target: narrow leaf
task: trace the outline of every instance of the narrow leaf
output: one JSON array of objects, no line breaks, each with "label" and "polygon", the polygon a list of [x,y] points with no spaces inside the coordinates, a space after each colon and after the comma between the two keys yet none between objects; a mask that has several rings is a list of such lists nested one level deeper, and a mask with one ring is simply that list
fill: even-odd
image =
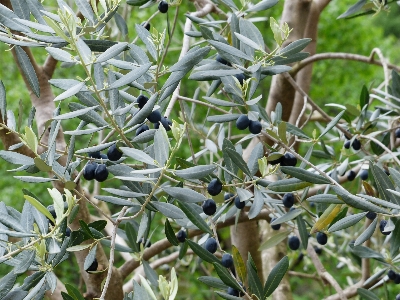
[{"label": "narrow leaf", "polygon": [[291,192],[302,189],[308,186],[312,185],[312,183],[308,182],[302,181],[296,178],[291,178],[289,179],[285,179],[274,182],[268,185],[268,188],[273,191],[278,192]]},{"label": "narrow leaf", "polygon": [[177,239],[172,227],[169,222],[167,218],[165,224],[165,234],[168,240],[172,245],[177,246],[179,245],[179,243],[178,239]]},{"label": "narrow leaf", "polygon": [[214,172],[217,167],[218,166],[212,165],[202,165],[200,166],[196,166],[182,170],[178,170],[174,171],[175,174],[180,177],[184,179],[200,179]]},{"label": "narrow leaf", "polygon": [[330,180],[318,174],[316,174],[298,167],[286,166],[281,166],[281,169],[283,173],[290,175],[303,181],[310,182],[316,184],[329,184]]},{"label": "narrow leaf", "polygon": [[184,214],[183,211],[176,206],[172,204],[163,202],[152,201],[151,204],[165,216],[169,218],[175,219],[179,219],[184,218]]},{"label": "narrow leaf", "polygon": [[334,232],[351,226],[357,223],[362,219],[364,218],[367,213],[365,212],[361,213],[360,213],[348,216],[340,220],[331,226],[328,231],[330,232]]},{"label": "narrow leaf", "polygon": [[46,207],[45,207],[36,199],[28,195],[24,195],[24,198],[28,201],[41,213],[46,216],[49,220],[53,221],[54,224],[55,222],[55,221],[53,217],[49,211],[48,211]]},{"label": "narrow leaf", "polygon": [[19,46],[15,46],[14,48],[17,58],[19,64],[24,75],[36,97],[40,97],[40,91],[39,82],[34,68],[31,62],[29,57],[23,49]]},{"label": "narrow leaf", "polygon": [[238,274],[239,278],[243,281],[241,282],[245,282],[247,275],[246,266],[240,253],[236,246],[232,245],[232,254],[234,262],[235,269]]},{"label": "narrow leaf", "polygon": [[69,113],[63,114],[52,118],[55,120],[62,120],[71,119],[85,114],[97,108],[99,106],[91,106],[93,107],[89,107],[82,109],[73,111]]},{"label": "narrow leaf", "polygon": [[190,203],[186,203],[182,201],[178,203],[182,210],[191,222],[201,230],[212,235],[213,233],[209,226],[207,224],[200,216],[191,206]]},{"label": "narrow leaf", "polygon": [[336,117],[329,122],[327,126],[324,130],[320,135],[318,138],[319,139],[325,135],[328,132],[338,123],[345,112],[346,111],[341,111]]},{"label": "narrow leaf", "polygon": [[143,65],[138,68],[131,71],[119,79],[109,86],[107,90],[118,88],[122,86],[126,85],[134,81],[139,78],[143,75],[148,71],[152,64],[148,62],[148,64]]},{"label": "narrow leaf", "polygon": [[101,63],[106,61],[119,55],[122,51],[127,50],[127,47],[128,43],[126,42],[120,42],[107,49],[107,50],[97,57],[96,62],[97,63]]},{"label": "narrow leaf", "polygon": [[220,262],[216,256],[212,254],[202,247],[196,243],[188,239],[186,240],[189,246],[193,251],[196,255],[197,255],[203,260],[207,262],[212,263],[220,264]]},{"label": "narrow leaf", "polygon": [[271,271],[265,284],[264,289],[264,298],[269,297],[274,291],[278,286],[283,277],[287,271],[289,267],[289,260],[287,256],[284,256],[278,263]]},{"label": "narrow leaf", "polygon": [[231,159],[233,163],[247,175],[250,177],[252,176],[252,175],[246,163],[243,159],[241,155],[235,151],[231,149],[227,149],[224,151],[226,151],[228,155]]},{"label": "narrow leaf", "polygon": [[119,149],[127,156],[128,156],[136,160],[146,163],[146,164],[155,165],[155,163],[154,159],[144,152],[140,150],[127,147],[120,147]]},{"label": "narrow leaf", "polygon": [[168,194],[173,197],[181,201],[182,202],[193,203],[202,202],[208,199],[202,194],[190,189],[177,187],[163,187],[162,189]]},{"label": "narrow leaf", "polygon": [[265,241],[261,244],[258,250],[260,251],[268,249],[273,247],[277,245],[285,239],[287,238],[290,233],[290,231],[284,231],[286,232],[281,232],[274,235],[272,237]]},{"label": "narrow leaf", "polygon": [[378,219],[379,218],[375,218],[365,231],[358,237],[354,243],[354,246],[356,246],[360,245],[366,241],[372,236],[375,231]]},{"label": "narrow leaf", "polygon": [[227,285],[233,288],[238,290],[242,290],[242,288],[235,279],[227,270],[227,269],[218,263],[213,263],[215,269],[218,275],[223,282]]}]

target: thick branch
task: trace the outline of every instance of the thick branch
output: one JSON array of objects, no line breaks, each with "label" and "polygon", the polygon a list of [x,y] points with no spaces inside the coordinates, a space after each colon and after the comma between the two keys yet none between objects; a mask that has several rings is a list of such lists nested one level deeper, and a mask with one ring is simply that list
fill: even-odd
[{"label": "thick branch", "polygon": [[[308,17],[307,25],[306,26],[304,36],[306,38],[311,38],[311,41],[303,51],[311,53],[309,54],[313,56],[316,52],[318,34],[318,25],[320,17],[322,11],[331,0],[325,0],[323,3],[319,2],[313,1],[311,7]],[[308,94],[310,88],[312,76],[312,63],[304,68],[297,74],[296,79],[297,84]],[[304,96],[297,92],[296,91],[293,108],[289,119],[289,123],[294,124],[298,118],[302,109],[304,101]]]},{"label": "thick branch", "polygon": [[[271,271],[276,265],[287,253],[287,240],[285,239],[284,241],[273,247],[262,251],[263,272],[264,278],[267,278]],[[292,300],[293,298],[291,291],[289,279],[289,275],[286,273],[276,290],[273,292],[272,297],[273,300]],[[275,233],[270,224],[264,221],[260,221],[260,227],[262,234],[262,240],[266,240],[270,238]]]},{"label": "thick branch", "polygon": [[[167,249],[172,246],[166,238],[155,243],[149,248],[144,251],[142,258],[147,261],[156,255]],[[124,264],[119,268],[121,276],[124,279],[134,270],[140,266],[140,262],[133,259]],[[251,220],[250,221],[248,217],[248,213],[243,213],[239,218],[238,223],[243,223],[253,221],[261,220],[265,220],[270,221],[269,213],[270,214],[269,210],[263,209],[257,217]],[[220,223],[217,225],[217,229],[228,227],[235,224],[235,217],[227,219],[224,223]],[[196,236],[205,233],[200,230],[191,230],[189,234],[188,238]]]},{"label": "thick branch", "polygon": [[[22,48],[28,56],[34,69],[39,82],[40,92],[40,97],[37,97],[33,92],[26,77],[21,70],[14,50],[13,55],[30,95],[31,102],[36,109],[36,121],[39,135],[44,134],[41,141],[42,144],[47,144],[49,136],[49,132],[45,126],[47,121],[52,119],[55,108],[54,99],[54,95],[48,81],[53,73],[56,62],[49,58],[46,62],[44,68],[38,65],[30,49],[26,47]],[[75,253],[81,274],[85,282],[87,291],[86,296],[89,299],[100,296],[101,292],[101,284],[106,275],[105,273],[88,274],[84,269],[84,262],[88,252],[87,249]],[[116,268],[110,284],[114,287],[106,296],[107,300],[123,298],[122,289],[122,281]],[[90,216],[86,201],[81,199],[78,204],[80,208],[79,212],[74,221],[70,226],[74,231],[80,229],[79,219],[89,223],[90,221]],[[106,268],[108,265],[108,260],[100,244],[97,249],[96,257],[100,265]],[[61,128],[56,137],[57,149],[66,149],[66,144],[62,130]],[[0,3],[12,9],[9,0],[0,0]],[[63,155],[58,161],[61,165],[65,165],[67,156]],[[43,146],[38,149],[39,154],[46,150]],[[79,183],[76,189],[82,192]],[[0,136],[4,134],[3,130],[1,130]],[[57,185],[57,188],[61,189],[63,188]]]},{"label": "thick branch", "polygon": [[[5,150],[8,150],[10,146],[20,143],[21,141],[17,134],[12,133],[5,129],[1,129],[3,130],[0,130],[0,138],[3,144]],[[31,157],[35,157],[33,151],[28,148],[26,145],[12,151]],[[3,121],[3,120],[0,114],[0,123],[5,123],[7,126],[7,120]]]},{"label": "thick branch", "polygon": [[[284,8],[281,21],[281,25],[286,22],[293,30],[290,35],[289,38],[282,47],[284,47],[288,44],[304,37],[304,33],[306,26],[306,21],[310,12],[312,0],[292,0],[290,1],[285,1]],[[273,76],[266,109],[268,114],[275,110],[276,105],[280,102],[285,109],[283,111],[282,118],[285,122],[289,120],[294,102],[295,90],[288,82],[285,77],[282,74]]]}]

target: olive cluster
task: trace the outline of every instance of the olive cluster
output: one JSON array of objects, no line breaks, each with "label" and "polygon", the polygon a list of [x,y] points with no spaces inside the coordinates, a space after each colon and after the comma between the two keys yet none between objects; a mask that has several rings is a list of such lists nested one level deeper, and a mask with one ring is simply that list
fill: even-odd
[{"label": "olive cluster", "polygon": [[[154,128],[157,129],[159,128],[160,121],[166,131],[170,131],[171,129],[172,122],[166,117],[162,117],[160,111],[158,110],[153,110],[147,118],[149,122],[153,123],[154,124]],[[143,95],[140,95],[137,99],[137,101],[139,109],[142,109],[147,102],[149,98]],[[148,130],[149,130],[149,126],[147,124],[143,124],[137,129],[136,134],[136,136]]]}]

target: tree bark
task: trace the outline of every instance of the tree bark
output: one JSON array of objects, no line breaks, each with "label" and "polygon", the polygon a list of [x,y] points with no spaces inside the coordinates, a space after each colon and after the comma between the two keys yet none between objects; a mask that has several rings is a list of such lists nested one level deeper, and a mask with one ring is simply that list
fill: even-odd
[{"label": "tree bark", "polygon": [[247,223],[238,224],[236,228],[233,224],[230,229],[231,237],[231,241],[233,245],[237,247],[245,263],[246,263],[248,258],[249,252],[258,270],[258,274],[260,278],[261,282],[263,282],[263,274],[262,270],[263,266],[261,257],[261,253],[258,249],[260,245],[260,238],[258,222],[256,221],[252,221]]},{"label": "tree bark", "polygon": [[[331,0],[325,0],[323,1],[313,1],[311,7],[306,26],[304,34],[304,38],[311,38],[312,40],[303,51],[309,52],[311,56],[315,54],[316,50],[318,35],[318,25],[321,13],[326,6]],[[296,81],[301,88],[308,94],[310,88],[312,77],[312,73],[313,65],[309,64],[303,68],[297,73],[296,77]],[[295,124],[299,116],[304,104],[304,98],[300,93],[296,92],[295,95],[293,108],[289,119],[289,123]]]},{"label": "tree bark", "polygon": [[[40,98],[35,95],[29,85],[27,79],[22,72],[14,50],[12,51],[14,59],[17,64],[29,93],[32,104],[36,109],[36,113],[35,117],[39,136],[44,132],[41,142],[46,145],[49,137],[49,132],[46,127],[46,122],[52,118],[55,109],[54,96],[49,82],[56,66],[56,61],[53,59],[48,59],[43,67],[38,65],[29,48],[24,48],[35,70],[39,82],[40,90]],[[79,266],[81,275],[85,282],[87,291],[86,296],[89,300],[101,296],[101,284],[103,280],[107,275],[107,272],[90,274],[85,271],[83,266],[88,250],[74,252]],[[118,269],[114,268],[114,271],[110,285],[111,287],[106,295],[106,300],[116,300],[123,299],[123,293],[122,289],[123,281],[119,273]],[[90,220],[90,216],[87,204],[82,198],[78,203],[79,207],[79,212],[73,223],[69,225],[73,231],[80,228],[79,219],[89,224]],[[101,245],[98,244],[96,256],[100,266],[105,270],[108,266],[108,260]],[[61,127],[56,137],[57,149],[66,150],[66,144]],[[16,138],[14,135],[6,136],[2,129],[0,136],[7,149],[10,145],[15,144]],[[0,3],[12,10],[12,7],[9,0],[2,0]],[[58,161],[61,165],[65,165],[67,156],[63,155]],[[38,152],[41,153],[45,151],[46,147],[39,147]],[[35,154],[31,151],[31,157]],[[80,189],[79,183],[76,189]],[[56,292],[62,292],[58,288]],[[59,297],[55,294],[54,297]],[[62,187],[56,186],[60,189]]]},{"label": "tree bark", "polygon": [[[287,248],[286,239],[280,243],[276,246],[266,250],[262,251],[263,271],[265,280],[269,274],[273,268],[287,253]],[[277,288],[272,295],[272,300],[292,300],[293,298],[291,291],[289,280],[289,275],[290,274],[286,273],[280,284]],[[271,227],[267,221],[259,221],[262,234],[262,240],[266,240],[276,233]]]},{"label": "tree bark", "polygon": [[[288,40],[281,46],[283,47],[296,40],[303,38],[308,16],[309,14],[312,0],[286,0],[284,6],[281,22],[281,25],[286,22],[293,30],[290,35]],[[275,75],[272,80],[271,87],[266,108],[267,113],[270,114],[270,112],[275,110],[276,105],[280,102],[285,109],[282,111],[282,118],[285,122],[289,120],[294,102],[295,90],[282,75]]]}]

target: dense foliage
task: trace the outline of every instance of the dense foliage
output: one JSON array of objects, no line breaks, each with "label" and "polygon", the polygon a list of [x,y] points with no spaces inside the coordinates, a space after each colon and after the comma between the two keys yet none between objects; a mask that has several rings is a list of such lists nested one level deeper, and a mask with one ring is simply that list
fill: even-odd
[{"label": "dense foliage", "polygon": [[[192,267],[205,291],[199,299],[209,297],[208,285],[223,299],[269,299],[296,259],[301,261],[303,249],[309,255],[304,268],[315,268],[321,281],[328,282],[338,294],[346,283],[325,271],[318,255],[327,253],[353,272],[352,285],[357,287],[358,294],[369,299],[379,299],[373,291],[386,292],[389,281],[400,282],[399,254],[400,162],[396,149],[400,133],[397,119],[400,97],[399,67],[386,63],[380,50],[374,50],[384,70],[383,81],[351,88],[360,95],[356,103],[329,103],[329,116],[294,82],[294,86],[307,100],[294,125],[283,118],[286,107],[279,103],[270,111],[265,110],[265,83],[271,84],[271,76],[281,74],[289,81],[304,67],[301,62],[310,56],[304,49],[312,42],[308,37],[287,42],[293,29],[286,23],[279,23],[271,16],[268,21],[270,34],[274,42],[266,41],[256,21],[265,20],[265,14],[273,10],[279,0],[243,1],[220,0],[218,7],[211,1],[196,1],[197,13],[182,14],[180,1],[117,0],[57,2],[57,9],[47,8],[40,1],[32,0],[25,6],[19,1],[10,1],[12,10],[0,3],[0,41],[11,46],[22,76],[29,90],[33,105],[25,116],[22,104],[16,116],[4,85],[0,82],[0,111],[3,142],[13,138],[18,140],[0,152],[0,157],[14,165],[15,179],[24,183],[22,209],[0,202],[0,262],[12,268],[0,280],[0,299],[42,299],[46,291],[62,291],[62,299],[100,298],[119,299],[124,281],[124,299],[179,299],[178,269],[172,268],[158,276],[156,262],[164,258],[166,264],[177,260]],[[223,230],[251,220],[267,220],[275,232],[264,240],[257,250],[264,251],[286,242],[289,250],[265,276],[250,253],[240,253],[235,245],[229,246]],[[75,283],[57,286],[57,277],[65,283],[59,269],[68,263],[70,253],[75,253],[86,288],[81,291]],[[376,13],[387,8],[380,0],[361,0],[344,12],[340,18]],[[131,26],[127,24],[127,12],[139,8],[156,13],[147,20]],[[360,269],[367,259],[372,273],[358,285]],[[186,21],[181,41],[174,41],[180,20]],[[48,54],[41,69],[33,58],[41,51]],[[163,17],[168,26],[162,28],[151,19]],[[64,70],[52,76],[57,61]],[[140,265],[143,270],[130,279],[131,273]],[[181,55],[168,55],[177,47]],[[205,275],[198,271],[207,264]],[[184,259],[195,254],[199,259]]]}]

